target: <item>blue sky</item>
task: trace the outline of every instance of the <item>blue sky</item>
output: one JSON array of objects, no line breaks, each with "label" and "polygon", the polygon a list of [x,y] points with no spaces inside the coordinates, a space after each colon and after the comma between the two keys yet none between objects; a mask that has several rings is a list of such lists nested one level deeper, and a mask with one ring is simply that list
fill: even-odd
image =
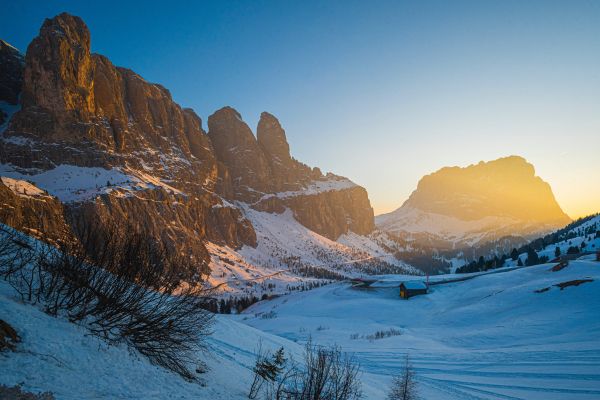
[{"label": "blue sky", "polygon": [[122,2],[4,1],[0,18],[0,37],[24,51],[45,18],[66,11],[83,17],[92,32],[92,51],[108,56],[115,64],[131,68],[148,80],[165,85],[181,105],[193,108],[203,119],[225,104],[237,108],[254,131],[260,112],[267,110],[277,116],[286,129],[293,155],[305,163],[349,177],[366,188],[377,213],[395,209],[412,193],[420,177],[448,165],[465,165],[513,154],[522,155],[535,165],[538,174],[552,185],[557,199],[569,215],[578,216],[600,210],[600,1],[480,1],[313,2],[309,1]]}]

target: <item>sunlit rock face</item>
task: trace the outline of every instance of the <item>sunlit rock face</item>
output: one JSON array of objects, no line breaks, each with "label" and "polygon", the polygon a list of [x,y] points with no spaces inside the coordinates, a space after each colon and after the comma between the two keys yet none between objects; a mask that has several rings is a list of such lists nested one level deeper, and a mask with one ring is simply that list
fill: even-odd
[{"label": "sunlit rock face", "polygon": [[234,188],[234,199],[250,202],[254,201],[263,194],[270,191],[270,166],[264,153],[258,144],[251,130],[237,111],[230,107],[224,107],[211,115],[208,119],[209,136],[213,145],[217,159],[222,162],[227,169]]},{"label": "sunlit rock face", "polygon": [[549,184],[537,177],[533,166],[521,157],[513,156],[465,167],[446,167],[421,179],[416,189],[405,203],[397,211],[377,217],[377,224],[380,228],[397,234],[432,235],[454,243],[473,244],[492,240],[507,234],[528,235],[542,232],[563,226],[571,220],[561,209],[555,199]]},{"label": "sunlit rock face", "polygon": [[[105,57],[91,52],[91,34],[81,18],[64,13],[44,21],[37,37],[31,43],[24,58],[10,46],[0,42],[0,67],[3,71],[0,92],[2,104],[15,104],[3,127],[0,150],[0,175],[25,181],[29,180],[60,200],[61,208],[52,207],[53,224],[36,224],[45,231],[77,223],[100,224],[118,221],[143,232],[149,239],[165,243],[181,254],[189,255],[203,272],[207,271],[211,259],[205,243],[211,242],[237,249],[246,246],[257,247],[257,237],[251,222],[244,215],[244,207],[249,206],[275,213],[283,213],[288,207],[301,224],[334,240],[346,232],[369,233],[374,229],[373,213],[366,191],[348,180],[304,165],[291,156],[285,133],[277,118],[266,112],[261,115],[256,137],[237,111],[230,107],[223,107],[208,118],[208,134],[202,129],[202,121],[193,110],[180,107],[163,86],[148,82],[131,70],[115,66]],[[5,189],[5,197],[19,210],[21,216],[2,215],[2,221],[17,227],[33,214],[24,209],[39,207],[41,200],[10,195]]]}]

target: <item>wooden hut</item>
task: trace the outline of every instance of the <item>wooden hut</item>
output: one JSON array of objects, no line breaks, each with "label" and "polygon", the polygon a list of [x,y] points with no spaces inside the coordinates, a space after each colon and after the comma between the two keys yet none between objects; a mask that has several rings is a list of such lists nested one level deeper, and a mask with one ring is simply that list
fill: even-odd
[{"label": "wooden hut", "polygon": [[405,281],[400,284],[400,297],[404,299],[408,299],[411,297],[418,295],[425,294],[428,292],[428,288],[426,284],[422,281]]}]

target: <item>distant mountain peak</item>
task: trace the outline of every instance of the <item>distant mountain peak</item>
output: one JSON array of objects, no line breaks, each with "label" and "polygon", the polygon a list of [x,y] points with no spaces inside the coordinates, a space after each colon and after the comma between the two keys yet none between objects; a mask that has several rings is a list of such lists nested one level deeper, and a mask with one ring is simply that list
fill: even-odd
[{"label": "distant mountain peak", "polygon": [[509,226],[517,234],[540,232],[565,225],[571,220],[562,210],[555,199],[549,184],[536,175],[534,166],[522,157],[513,155],[486,162],[482,161],[465,167],[445,167],[431,174],[424,176],[419,182],[417,188],[399,209],[389,214],[378,216],[377,225],[382,229],[394,232],[428,233],[443,236],[451,231],[453,239],[460,238],[461,233],[467,237],[475,233],[480,236],[498,230],[505,231]]}]

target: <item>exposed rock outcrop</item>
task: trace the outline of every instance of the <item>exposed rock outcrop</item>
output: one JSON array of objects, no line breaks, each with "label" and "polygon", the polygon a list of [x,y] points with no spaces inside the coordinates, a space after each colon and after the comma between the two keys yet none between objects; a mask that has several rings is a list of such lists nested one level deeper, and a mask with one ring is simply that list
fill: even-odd
[{"label": "exposed rock outcrop", "polygon": [[259,146],[251,130],[243,120],[238,112],[230,107],[225,107],[212,114],[208,119],[208,134],[213,145],[216,157],[226,167],[228,172],[223,179],[230,179],[232,183],[224,183],[233,187],[233,197],[238,200],[249,202],[254,201],[264,194],[270,192],[270,177],[271,173],[269,164],[265,155]]},{"label": "exposed rock outcrop", "polygon": [[272,163],[284,166],[292,164],[292,158],[290,154],[290,150],[284,130],[281,126],[277,118],[266,112],[261,113],[261,114],[257,129],[257,139],[258,143],[269,157]]},{"label": "exposed rock outcrop", "polygon": [[[284,130],[278,120],[271,114],[263,112],[258,124],[256,138],[235,109],[226,106],[208,118],[209,133],[220,168],[220,182],[223,188],[222,194],[228,198],[249,203],[256,209],[265,211],[281,213],[290,208],[298,221],[308,228],[333,240],[350,231],[361,234],[369,234],[374,228],[373,212],[366,191],[354,184],[344,186],[335,184],[346,179],[334,175],[324,176],[318,168],[313,169],[292,158]],[[310,190],[311,184],[324,186],[326,190]]]},{"label": "exposed rock outcrop", "polygon": [[52,243],[56,243],[73,238],[71,230],[65,219],[63,204],[55,198],[40,191],[36,188],[28,190],[32,186],[25,182],[2,178],[0,182],[0,222],[17,229],[37,238]]},{"label": "exposed rock outcrop", "polygon": [[463,168],[457,167],[446,167],[421,179],[416,189],[404,205],[429,212],[456,217],[463,220],[477,220],[488,216],[511,217],[519,220],[543,223],[554,223],[562,226],[571,220],[562,210],[555,199],[549,184],[535,174],[534,166],[521,157],[511,156],[488,162],[483,162]]},{"label": "exposed rock outcrop", "polygon": [[105,57],[90,53],[90,33],[80,18],[63,13],[44,22],[39,34],[28,47],[25,64],[21,109],[12,119],[5,135],[31,138],[34,142],[22,149],[9,148],[5,151],[22,153],[20,157],[12,156],[10,161],[21,167],[48,169],[63,163],[85,166],[111,167],[126,164],[135,168],[151,167],[154,174],[173,181],[175,186],[180,182],[212,191],[217,177],[216,165],[210,141],[201,127],[201,119],[191,110],[182,108],[173,101],[168,90],[159,85],[149,83],[131,70],[116,67]]},{"label": "exposed rock outcrop", "polygon": [[314,194],[299,194],[287,197],[269,197],[255,204],[254,208],[264,211],[280,213],[284,212],[286,208],[290,208],[294,213],[294,217],[306,227],[330,239],[335,240],[341,235],[350,231],[364,236],[374,231],[374,223],[373,210],[370,204],[366,190],[358,185],[352,187],[341,190],[324,191]]},{"label": "exposed rock outcrop", "polygon": [[[168,90],[159,85],[149,83],[131,70],[116,67],[105,57],[90,53],[90,34],[82,19],[66,14],[44,21],[39,34],[28,47],[22,84],[21,109],[12,118],[4,136],[0,160],[15,166],[21,174],[37,173],[64,164],[85,168],[93,167],[116,168],[149,182],[150,188],[129,193],[117,190],[85,201],[65,204],[69,221],[85,218],[135,222],[154,240],[165,241],[177,249],[189,255],[199,263],[207,263],[209,258],[202,241],[210,240],[237,248],[244,244],[256,245],[256,238],[251,225],[237,209],[222,208],[222,201],[214,192],[217,179],[217,165],[210,140],[202,128],[200,119],[191,109],[183,109],[173,101]],[[161,190],[158,181],[166,182],[182,194]]]}]

